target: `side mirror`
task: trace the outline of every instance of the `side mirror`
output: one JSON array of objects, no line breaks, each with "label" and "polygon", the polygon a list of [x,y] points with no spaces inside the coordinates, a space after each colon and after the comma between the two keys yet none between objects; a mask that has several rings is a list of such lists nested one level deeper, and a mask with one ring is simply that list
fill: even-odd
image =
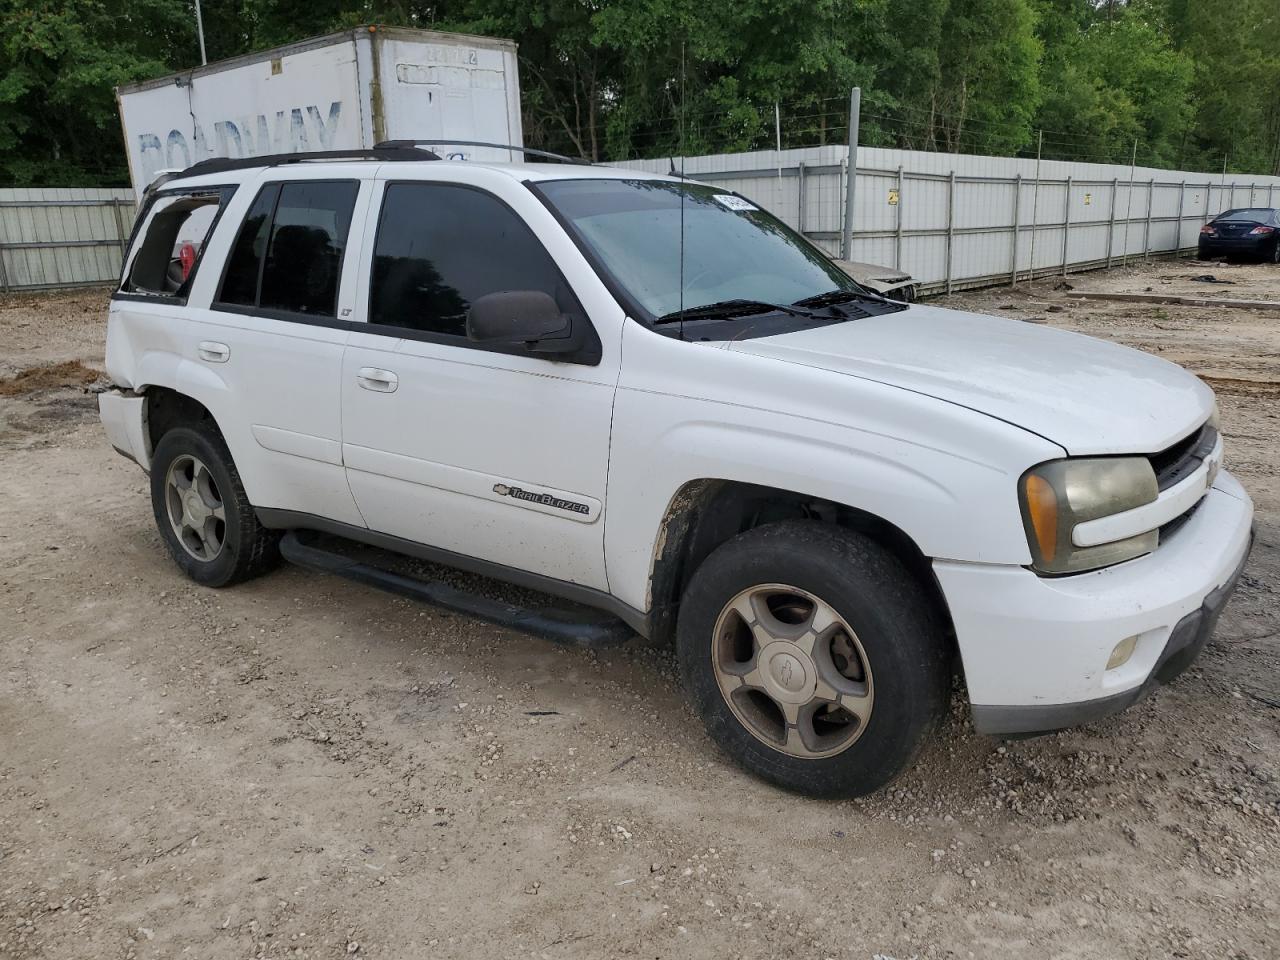
[{"label": "side mirror", "polygon": [[537,353],[557,353],[575,351],[579,345],[573,334],[573,318],[562,313],[553,298],[544,291],[498,291],[480,297],[471,304],[466,321],[467,338],[473,342],[493,344],[525,345]]}]

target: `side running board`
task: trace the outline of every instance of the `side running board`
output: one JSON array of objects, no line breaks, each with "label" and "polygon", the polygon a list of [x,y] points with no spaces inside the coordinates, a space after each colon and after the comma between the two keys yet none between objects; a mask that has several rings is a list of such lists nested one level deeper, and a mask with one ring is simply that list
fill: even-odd
[{"label": "side running board", "polygon": [[301,567],[332,574],[514,630],[534,635],[551,641],[582,647],[617,646],[636,635],[621,619],[584,609],[580,612],[550,607],[533,610],[459,590],[443,582],[417,579],[360,562],[335,551],[303,543],[297,531],[289,530],[281,539],[280,550],[285,559]]}]

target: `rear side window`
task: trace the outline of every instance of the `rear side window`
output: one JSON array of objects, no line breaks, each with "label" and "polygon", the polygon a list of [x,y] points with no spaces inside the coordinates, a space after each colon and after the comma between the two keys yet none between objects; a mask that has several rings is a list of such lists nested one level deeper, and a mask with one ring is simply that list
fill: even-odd
[{"label": "rear side window", "polygon": [[143,296],[184,298],[194,278],[204,245],[224,206],[234,192],[235,187],[213,187],[200,190],[160,193],[151,200],[142,215],[126,265],[126,271],[120,287],[120,292]]},{"label": "rear side window", "polygon": [[565,314],[582,312],[549,254],[526,224],[508,207],[491,195],[462,186],[419,183],[387,185],[375,246],[370,301],[370,322],[465,339],[465,321],[470,304],[483,295],[500,291],[537,290],[551,294]]},{"label": "rear side window", "polygon": [[249,210],[237,236],[229,261],[218,301],[225,304],[325,317],[334,317],[342,263],[359,186],[357,181],[307,181],[265,185]]},{"label": "rear side window", "polygon": [[279,185],[273,184],[263,188],[248,212],[239,232],[229,260],[219,299],[223,303],[246,306],[256,306],[263,257],[266,247],[272,216],[279,193]]}]

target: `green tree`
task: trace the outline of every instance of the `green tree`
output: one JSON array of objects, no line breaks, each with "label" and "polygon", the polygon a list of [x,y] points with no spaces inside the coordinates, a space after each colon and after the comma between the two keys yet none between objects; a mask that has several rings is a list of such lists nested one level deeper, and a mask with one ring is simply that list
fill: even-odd
[{"label": "green tree", "polygon": [[164,73],[170,68],[176,49],[188,45],[195,50],[195,27],[179,2],[161,0],[0,0],[0,177],[11,184],[92,184],[125,182],[127,173],[113,91],[115,86]]},{"label": "green tree", "polygon": [[1035,123],[1046,131],[1046,156],[1117,162],[1130,158],[1133,141],[1138,141],[1140,162],[1156,165],[1176,165],[1184,136],[1193,115],[1194,66],[1187,56],[1174,48],[1154,8],[1146,4],[1094,7],[1092,3],[1051,0],[1041,3],[1040,32],[1047,51],[1042,66],[1043,101]]}]

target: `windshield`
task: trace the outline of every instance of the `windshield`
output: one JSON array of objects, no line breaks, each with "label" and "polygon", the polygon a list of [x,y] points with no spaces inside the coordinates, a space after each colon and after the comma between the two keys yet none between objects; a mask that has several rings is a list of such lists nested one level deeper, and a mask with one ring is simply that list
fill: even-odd
[{"label": "windshield", "polygon": [[[737,195],[707,185],[656,180],[546,180],[537,186],[628,294],[654,318],[732,300],[790,305],[835,290],[863,293],[862,289],[823,253],[770,214]],[[681,262],[681,225],[683,216],[683,270]]]}]

